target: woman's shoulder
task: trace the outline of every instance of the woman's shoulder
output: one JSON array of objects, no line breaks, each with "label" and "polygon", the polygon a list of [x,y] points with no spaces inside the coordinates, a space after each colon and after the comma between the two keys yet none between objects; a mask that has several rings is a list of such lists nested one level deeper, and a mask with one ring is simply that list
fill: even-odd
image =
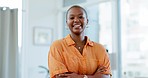
[{"label": "woman's shoulder", "polygon": [[99,49],[105,49],[104,45],[100,43],[96,42],[92,42],[94,43],[94,47],[97,47]]},{"label": "woman's shoulder", "polygon": [[93,42],[95,46],[102,46],[104,45],[98,42]]}]

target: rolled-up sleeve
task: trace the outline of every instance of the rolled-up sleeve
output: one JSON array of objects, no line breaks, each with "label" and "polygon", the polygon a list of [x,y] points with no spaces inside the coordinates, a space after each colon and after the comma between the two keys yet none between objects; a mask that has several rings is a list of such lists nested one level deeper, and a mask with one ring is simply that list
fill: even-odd
[{"label": "rolled-up sleeve", "polygon": [[99,60],[98,63],[98,70],[100,67],[104,67],[103,68],[104,71],[98,73],[105,74],[107,74],[112,76],[111,71],[111,66],[109,57],[107,51],[106,53],[106,49],[102,46],[99,48],[100,50],[101,51],[99,56],[97,57],[99,57],[98,60]]},{"label": "rolled-up sleeve", "polygon": [[61,54],[59,50],[58,49],[58,45],[57,47],[54,43],[52,46],[51,44],[50,50],[48,56],[48,64],[50,75],[51,78],[54,78],[55,75],[61,73],[68,72],[68,71],[66,67],[63,63],[63,59]]}]

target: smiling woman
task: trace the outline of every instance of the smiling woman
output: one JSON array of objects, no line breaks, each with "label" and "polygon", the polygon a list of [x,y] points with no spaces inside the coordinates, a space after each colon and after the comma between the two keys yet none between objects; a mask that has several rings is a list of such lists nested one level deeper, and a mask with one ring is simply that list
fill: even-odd
[{"label": "smiling woman", "polygon": [[50,47],[50,49],[48,59],[48,64],[51,78],[61,78],[65,77],[72,78],[110,78],[111,73],[110,62],[108,55],[105,48],[100,44],[92,41],[84,34],[85,32],[86,25],[88,24],[87,12],[86,11],[83,7],[77,5],[73,5],[75,6],[71,6],[67,11],[66,18],[66,23],[69,28],[70,32],[65,38],[55,41],[54,41]]}]

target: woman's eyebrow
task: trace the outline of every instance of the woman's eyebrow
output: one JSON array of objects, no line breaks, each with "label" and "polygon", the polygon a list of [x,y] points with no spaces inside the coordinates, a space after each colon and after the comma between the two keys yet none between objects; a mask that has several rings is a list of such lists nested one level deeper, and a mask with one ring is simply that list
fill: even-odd
[{"label": "woman's eyebrow", "polygon": [[85,15],[83,13],[79,13],[81,14],[77,14],[80,15]]},{"label": "woman's eyebrow", "polygon": [[71,16],[75,16],[72,14],[68,15]]}]

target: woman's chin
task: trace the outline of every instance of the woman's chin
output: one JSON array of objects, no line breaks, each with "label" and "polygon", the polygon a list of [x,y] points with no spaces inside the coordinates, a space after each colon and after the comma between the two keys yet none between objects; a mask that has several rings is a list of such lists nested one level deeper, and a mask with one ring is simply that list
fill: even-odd
[{"label": "woman's chin", "polygon": [[78,31],[80,32],[76,31],[78,32],[73,32],[74,34],[79,35],[83,32]]},{"label": "woman's chin", "polygon": [[79,35],[84,31],[81,29],[73,29],[72,32],[73,33],[77,35]]}]

